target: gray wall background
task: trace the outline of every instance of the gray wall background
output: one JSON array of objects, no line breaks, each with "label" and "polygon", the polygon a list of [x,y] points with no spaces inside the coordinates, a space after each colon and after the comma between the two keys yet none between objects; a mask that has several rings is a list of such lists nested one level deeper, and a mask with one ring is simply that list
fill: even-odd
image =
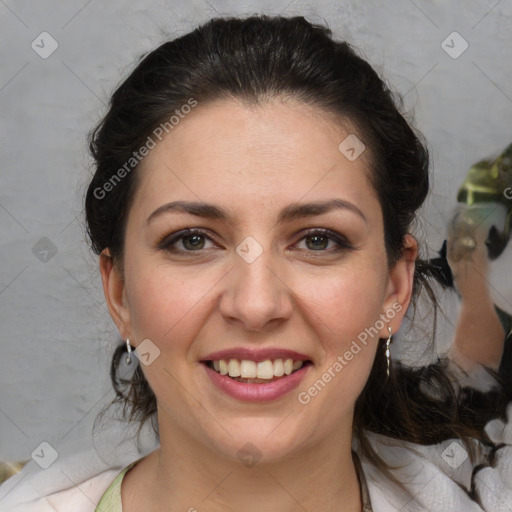
[{"label": "gray wall background", "polygon": [[[118,336],[105,307],[96,262],[85,241],[82,217],[82,197],[91,171],[86,149],[86,134],[103,114],[110,93],[132,67],[135,59],[168,38],[180,35],[214,15],[262,13],[306,16],[310,21],[327,22],[336,35],[356,45],[364,55],[405,97],[405,108],[414,112],[416,125],[428,139],[433,161],[433,191],[418,230],[426,254],[433,255],[441,246],[455,203],[456,191],[472,163],[502,150],[512,140],[512,2],[508,0],[398,0],[390,2],[348,0],[307,2],[297,1],[162,0],[114,1],[0,0],[0,107],[1,111],[0,228],[0,459],[25,460],[43,440],[57,448],[67,443],[75,449],[91,446],[91,424],[101,407],[112,397],[107,367]],[[441,44],[455,30],[470,45],[457,59],[447,53]],[[464,41],[456,39],[447,43],[458,53]],[[58,44],[56,51],[44,58],[54,44],[43,32],[48,32]]]}]

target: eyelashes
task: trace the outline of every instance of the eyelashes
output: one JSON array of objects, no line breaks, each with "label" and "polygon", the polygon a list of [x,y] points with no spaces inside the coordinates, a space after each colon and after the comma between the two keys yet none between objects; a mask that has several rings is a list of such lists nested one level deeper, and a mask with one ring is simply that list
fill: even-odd
[{"label": "eyelashes", "polygon": [[194,238],[196,239],[202,237],[212,240],[210,236],[205,232],[199,229],[196,228],[192,229],[187,229],[176,232],[178,233],[173,233],[165,237],[158,245],[159,249],[168,251],[173,252],[199,252],[205,249],[201,248],[194,250],[189,250],[177,249],[176,246],[177,242]]},{"label": "eyelashes", "polygon": [[[213,245],[219,247],[208,234],[207,232],[197,228],[188,228],[165,236],[157,245],[158,249],[176,254],[186,255],[203,253],[210,249],[201,246],[201,240],[205,239],[213,243]],[[301,238],[294,243],[294,247],[302,241],[314,240],[313,247],[318,247],[313,249],[308,248],[299,250],[303,250],[314,255],[339,253],[345,251],[351,251],[353,247],[346,237],[334,231],[323,228],[313,228],[303,233]],[[335,248],[327,248],[330,242],[335,244]],[[319,241],[327,241],[327,247],[322,243],[318,244]],[[178,248],[177,246],[180,241],[184,248]]]},{"label": "eyelashes", "polygon": [[328,250],[323,250],[323,248],[317,246],[317,249],[305,249],[309,252],[316,253],[329,253],[327,254],[337,253],[353,249],[353,246],[349,242],[345,236],[328,229],[323,229],[315,228],[305,232],[301,238],[297,241],[295,245],[304,240],[310,240],[315,239],[316,241],[323,240],[334,242],[336,248]]}]

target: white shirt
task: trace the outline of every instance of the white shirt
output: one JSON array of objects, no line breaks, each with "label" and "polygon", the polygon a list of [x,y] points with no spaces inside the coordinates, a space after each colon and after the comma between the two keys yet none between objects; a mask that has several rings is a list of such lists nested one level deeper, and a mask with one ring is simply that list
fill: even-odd
[{"label": "white shirt", "polygon": [[[461,462],[464,457],[460,441],[448,440],[437,445],[423,446],[406,443],[374,434],[370,434],[372,445],[387,463],[403,465],[403,469],[394,473],[414,497],[413,501],[401,493],[369,463],[362,459],[363,466],[374,512],[449,512],[512,512],[512,401],[507,408],[507,421],[493,420],[486,425],[485,430],[494,443],[504,445],[496,451],[496,466],[479,469],[474,479],[474,487],[480,504],[470,498],[464,489],[471,487],[471,474],[475,465],[468,458]],[[47,469],[41,469],[32,461],[0,487],[0,512],[93,512],[103,494],[122,469],[132,462],[156,448],[157,443],[138,450],[133,440],[127,439],[116,449],[116,462],[102,460],[94,449],[59,459]],[[406,448],[413,448],[418,454]]]}]

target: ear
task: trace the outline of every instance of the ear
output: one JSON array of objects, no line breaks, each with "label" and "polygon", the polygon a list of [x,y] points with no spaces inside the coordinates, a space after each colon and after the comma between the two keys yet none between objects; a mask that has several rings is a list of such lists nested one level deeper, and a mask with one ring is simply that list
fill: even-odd
[{"label": "ear", "polygon": [[[402,255],[391,270],[387,287],[386,296],[383,306],[384,310],[383,312],[390,320],[379,335],[383,338],[389,337],[388,325],[391,329],[394,335],[399,329],[412,297],[412,292],[414,281],[415,262],[418,256],[418,244],[414,237],[407,233],[404,238],[404,243]],[[394,312],[392,319],[390,314],[386,314],[386,312]]]},{"label": "ear", "polygon": [[130,336],[131,328],[130,316],[128,304],[126,296],[124,279],[116,266],[108,248],[102,251],[99,260],[99,264],[103,287],[104,294],[110,314],[119,331],[120,335],[125,339]]}]

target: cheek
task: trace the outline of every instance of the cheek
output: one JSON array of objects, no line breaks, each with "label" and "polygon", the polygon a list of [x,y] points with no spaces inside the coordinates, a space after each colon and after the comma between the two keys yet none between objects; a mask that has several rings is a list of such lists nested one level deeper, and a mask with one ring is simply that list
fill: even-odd
[{"label": "cheek", "polygon": [[301,276],[296,282],[298,291],[297,295],[304,303],[304,311],[309,310],[312,318],[316,318],[315,324],[318,326],[326,345],[332,350],[341,351],[352,339],[356,339],[360,333],[373,326],[383,312],[382,307],[384,297],[386,274],[378,265],[360,267],[355,265],[348,268],[341,268],[335,272],[318,273],[314,276]]},{"label": "cheek", "polygon": [[188,333],[194,324],[193,320],[201,308],[201,302],[213,287],[206,276],[192,275],[190,271],[184,271],[177,268],[166,267],[162,265],[148,266],[131,266],[134,270],[131,274],[127,274],[127,281],[126,285],[130,311],[131,323],[134,335],[138,341],[149,337],[161,350],[178,349],[182,344],[179,340],[188,340],[193,333]]},{"label": "cheek", "polygon": [[[308,315],[316,335],[322,347],[322,357],[319,363],[319,372],[315,376],[315,382],[308,382],[309,389],[304,390],[308,395],[317,397],[317,405],[321,407],[325,414],[336,416],[337,420],[350,408],[363,389],[373,364],[379,338],[377,324],[383,311],[382,307],[386,280],[386,271],[378,264],[340,268],[337,273],[323,276],[317,275],[314,280],[304,277],[300,279],[300,296],[304,303],[303,314]],[[330,408],[331,403],[340,404],[340,407]],[[313,281],[315,286],[310,286]]]}]

